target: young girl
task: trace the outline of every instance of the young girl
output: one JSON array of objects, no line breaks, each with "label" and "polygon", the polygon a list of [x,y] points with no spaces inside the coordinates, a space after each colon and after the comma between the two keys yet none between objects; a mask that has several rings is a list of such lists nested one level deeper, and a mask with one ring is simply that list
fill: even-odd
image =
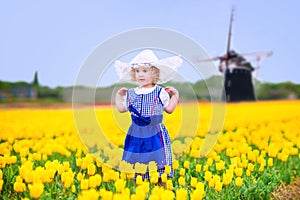
[{"label": "young girl", "polygon": [[[144,50],[129,63],[123,63],[117,60],[115,64],[116,70],[120,78],[124,80],[137,82],[139,86],[131,89],[121,88],[116,94],[115,100],[116,106],[119,112],[123,112],[130,111],[132,120],[132,124],[129,128],[125,141],[124,146],[123,160],[131,164],[140,163],[147,164],[152,161],[156,163],[159,174],[159,176],[163,174],[166,165],[172,167],[172,162],[171,141],[167,130],[162,122],[162,116],[163,112],[172,113],[175,109],[179,99],[179,93],[174,87],[161,87],[156,84],[169,81],[174,75],[177,69],[182,64],[182,60],[179,56],[170,57],[159,61],[151,50]],[[145,174],[141,176],[149,180],[149,171]],[[173,177],[173,170],[171,170],[170,177]]]}]

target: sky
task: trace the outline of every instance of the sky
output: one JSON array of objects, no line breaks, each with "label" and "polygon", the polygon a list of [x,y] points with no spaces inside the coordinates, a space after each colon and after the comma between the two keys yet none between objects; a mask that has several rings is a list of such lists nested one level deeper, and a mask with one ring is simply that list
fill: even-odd
[{"label": "sky", "polygon": [[[195,0],[179,1],[181,0],[147,1],[143,0],[107,1],[91,0],[87,1],[69,0],[61,1],[57,0],[39,1],[35,0],[21,1],[12,0],[0,2],[0,81],[23,81],[32,82],[34,75],[34,71],[38,72],[40,84],[52,87],[74,85],[83,64],[93,50],[107,40],[121,33],[141,28],[152,27],[173,30],[190,38],[202,47],[209,56],[219,56],[225,53],[227,40],[229,21],[232,5],[235,9],[233,25],[232,42],[231,47],[241,53],[261,51],[273,51],[273,55],[263,60],[260,64],[260,68],[254,75],[262,81],[277,83],[287,81],[300,84],[300,78],[297,60],[300,52],[300,28],[299,24],[300,16],[300,1],[292,0],[283,2],[278,0],[271,1],[254,0],[250,1],[226,0],[221,1],[217,0],[203,1]],[[118,78],[110,66],[102,81],[103,85],[109,84]],[[187,71],[181,70],[189,80],[195,81],[192,72]]]}]

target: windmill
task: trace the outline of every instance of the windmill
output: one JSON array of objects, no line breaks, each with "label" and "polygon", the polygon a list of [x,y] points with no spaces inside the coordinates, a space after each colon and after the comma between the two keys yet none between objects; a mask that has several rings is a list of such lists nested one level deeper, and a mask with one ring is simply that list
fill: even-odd
[{"label": "windmill", "polygon": [[[257,52],[245,53],[241,54],[236,52],[235,50],[231,49],[232,27],[233,20],[234,16],[234,9],[232,8],[231,12],[229,28],[228,36],[227,41],[226,53],[222,56],[213,57],[208,60],[199,59],[197,60],[201,62],[210,61],[219,61],[219,70],[224,76],[224,91],[222,95],[222,100],[228,102],[251,101],[255,101],[256,99],[254,91],[252,76],[252,72],[259,70],[259,62],[263,60],[263,59],[272,55],[272,51],[261,51]],[[257,67],[253,67],[253,62],[256,62]]]}]

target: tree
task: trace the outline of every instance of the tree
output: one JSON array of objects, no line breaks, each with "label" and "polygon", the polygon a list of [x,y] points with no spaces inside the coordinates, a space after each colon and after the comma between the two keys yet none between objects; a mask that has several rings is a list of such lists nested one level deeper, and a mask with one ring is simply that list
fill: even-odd
[{"label": "tree", "polygon": [[37,71],[35,71],[33,83],[33,85],[38,87],[39,86],[38,75]]},{"label": "tree", "polygon": [[37,97],[40,97],[40,90],[38,78],[38,73],[36,70],[34,74],[34,79],[32,85],[33,83],[33,86],[36,91]]}]

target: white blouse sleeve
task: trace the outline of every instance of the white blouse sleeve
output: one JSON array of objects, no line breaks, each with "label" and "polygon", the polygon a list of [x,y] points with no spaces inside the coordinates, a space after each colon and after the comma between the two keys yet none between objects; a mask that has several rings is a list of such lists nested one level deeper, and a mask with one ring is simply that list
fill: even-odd
[{"label": "white blouse sleeve", "polygon": [[169,105],[170,97],[168,93],[166,92],[164,88],[163,87],[160,93],[160,96],[159,96],[162,102],[164,108],[168,106]]}]

